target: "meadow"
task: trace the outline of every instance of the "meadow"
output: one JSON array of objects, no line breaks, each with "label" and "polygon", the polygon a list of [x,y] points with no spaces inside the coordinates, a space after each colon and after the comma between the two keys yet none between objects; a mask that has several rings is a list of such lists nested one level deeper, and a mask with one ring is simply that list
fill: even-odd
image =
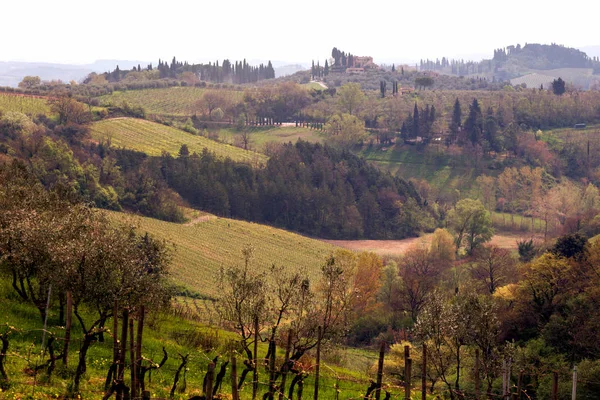
[{"label": "meadow", "polygon": [[486,168],[486,164],[482,162],[480,166],[474,166],[462,156],[450,156],[441,149],[437,150],[434,145],[424,149],[409,145],[383,147],[373,146],[364,150],[362,154],[366,159],[373,162],[382,169],[408,180],[409,178],[422,179],[427,181],[442,194],[446,196],[456,196],[457,192],[465,196],[471,195],[475,196],[475,180],[478,175],[483,174],[492,175],[493,171]]},{"label": "meadow", "polygon": [[35,116],[39,114],[50,114],[50,108],[46,99],[36,97],[21,95],[4,93],[0,93],[0,111],[9,112],[20,112],[31,116]]},{"label": "meadow", "polygon": [[[297,127],[293,124],[289,125],[260,127],[246,127],[249,133],[250,139],[250,147],[260,152],[264,151],[269,143],[294,143],[300,140],[311,142],[323,142],[325,136],[322,132],[303,127]],[[219,139],[229,143],[235,143],[236,137],[240,135],[240,132],[231,128],[219,130]]]},{"label": "meadow", "polygon": [[228,144],[217,142],[201,136],[197,136],[175,128],[145,120],[130,118],[117,118],[99,121],[92,124],[90,130],[93,139],[100,142],[109,140],[113,146],[126,148],[143,152],[152,156],[160,156],[164,150],[175,156],[178,154],[181,145],[186,144],[190,153],[201,153],[205,148],[223,158],[228,157],[235,161],[251,163],[258,165],[266,163],[267,157],[262,154],[241,149]]},{"label": "meadow", "polygon": [[225,218],[220,218],[203,214],[186,224],[171,223],[143,217],[129,216],[115,212],[110,212],[110,217],[120,221],[127,217],[130,222],[138,227],[140,232],[147,232],[160,239],[166,240],[173,248],[173,264],[171,274],[175,281],[207,298],[214,298],[218,293],[216,278],[221,267],[233,265],[241,265],[243,261],[242,250],[248,243],[255,248],[254,268],[260,271],[266,271],[273,264],[286,267],[290,270],[299,271],[307,274],[311,280],[318,278],[321,266],[335,247],[323,242],[279,229],[263,225]]},{"label": "meadow", "polygon": [[[148,114],[182,116],[191,116],[201,112],[195,104],[199,100],[200,100],[207,89],[194,87],[173,87],[169,88],[151,89],[123,91],[116,91],[109,95],[99,97],[100,104],[104,106],[114,106],[119,107],[125,102],[132,106],[143,107]],[[228,90],[221,90],[225,95],[229,96],[233,99],[239,99],[244,93],[240,91]]]}]

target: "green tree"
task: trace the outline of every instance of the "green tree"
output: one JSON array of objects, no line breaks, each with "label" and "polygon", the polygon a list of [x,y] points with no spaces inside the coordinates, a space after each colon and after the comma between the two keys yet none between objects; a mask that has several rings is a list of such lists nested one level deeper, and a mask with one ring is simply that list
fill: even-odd
[{"label": "green tree", "polygon": [[460,102],[458,98],[456,98],[453,108],[452,121],[451,120],[450,130],[453,140],[457,140],[459,130],[462,125],[462,112]]},{"label": "green tree", "polygon": [[469,114],[465,123],[465,129],[469,139],[473,145],[479,144],[481,141],[483,130],[483,118],[480,106],[477,100],[475,98],[469,108]]},{"label": "green tree", "polygon": [[344,149],[348,149],[366,138],[367,134],[364,127],[364,122],[355,116],[348,114],[336,114],[330,118],[325,126],[325,130],[327,133],[329,142],[335,146]]},{"label": "green tree", "polygon": [[557,95],[561,95],[565,93],[566,89],[566,84],[564,80],[563,79],[559,77],[559,78],[554,80],[552,83],[552,89],[554,94]]},{"label": "green tree", "polygon": [[340,88],[337,92],[338,96],[338,103],[346,113],[352,115],[357,112],[359,108],[365,100],[365,96],[361,89],[360,84],[356,83],[347,83]]},{"label": "green tree", "polygon": [[475,249],[492,238],[494,232],[490,215],[480,200],[466,199],[462,199],[456,205],[448,214],[448,219],[449,225],[455,233],[455,240],[456,250],[463,246],[464,241],[466,240],[467,252],[471,255]]},{"label": "green tree", "polygon": [[34,87],[40,85],[41,81],[40,77],[38,76],[25,76],[22,80],[18,85],[20,88],[29,89]]}]

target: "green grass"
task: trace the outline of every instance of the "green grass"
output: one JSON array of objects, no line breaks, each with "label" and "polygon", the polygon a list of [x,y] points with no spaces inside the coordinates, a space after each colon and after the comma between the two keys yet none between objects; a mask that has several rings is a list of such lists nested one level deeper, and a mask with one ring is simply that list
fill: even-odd
[{"label": "green grass", "polygon": [[221,157],[228,157],[236,161],[252,163],[257,165],[266,163],[267,157],[262,154],[244,150],[231,145],[217,142],[201,136],[197,136],[175,128],[145,120],[130,118],[119,118],[99,121],[92,124],[90,128],[93,140],[106,141],[110,139],[112,145],[140,151],[152,156],[159,156],[164,151],[177,155],[182,144],[187,144],[190,153],[196,152],[200,153],[205,148]]},{"label": "green grass", "polygon": [[[316,130],[312,130],[308,128],[291,126],[275,126],[271,127],[248,127],[250,134],[250,146],[261,152],[265,150],[266,145],[271,142],[278,143],[296,143],[299,139],[313,143],[318,142],[323,142],[324,136],[322,132]],[[220,129],[219,133],[220,139],[230,143],[234,143],[236,137],[241,134],[234,129]]]},{"label": "green grass", "polygon": [[374,162],[383,169],[388,171],[405,179],[413,178],[426,180],[443,194],[449,195],[458,190],[464,195],[469,194],[473,187],[477,176],[481,174],[493,175],[493,171],[485,168],[485,162],[478,168],[468,164],[462,156],[451,156],[446,154],[441,150],[436,153],[434,148],[430,147],[427,152],[415,146],[405,145],[388,147],[372,146],[362,152],[366,159]]},{"label": "green grass", "polygon": [[[74,376],[82,333],[78,322],[74,318],[69,366],[64,368],[61,361],[57,361],[57,367],[50,381],[43,370],[35,374],[31,370],[42,361],[42,322],[36,309],[31,304],[20,301],[7,280],[0,280],[0,299],[3,311],[0,317],[0,332],[4,332],[7,324],[18,329],[10,337],[10,344],[6,359],[6,368],[10,383],[0,391],[0,398],[9,400],[26,399],[52,399],[63,398]],[[202,394],[202,385],[209,361],[219,354],[220,360],[227,359],[238,338],[236,334],[196,323],[172,313],[160,313],[152,312],[146,318],[143,345],[143,356],[158,363],[162,357],[162,347],[166,349],[169,358],[162,368],[153,372],[150,381],[146,379],[147,389],[151,391],[152,398],[168,398],[175,373],[180,363],[179,354],[190,354],[185,379],[187,383],[185,393],[176,392],[175,399],[179,400]],[[339,384],[340,398],[361,397],[374,375],[369,366],[375,363],[376,353],[368,350],[339,348],[334,351],[341,356],[334,360],[325,352],[321,362],[320,399],[336,399],[334,384]],[[107,331],[104,342],[96,342],[90,348],[87,359],[87,371],[81,385],[81,399],[94,399],[102,397],[105,378],[112,359],[112,335]],[[61,348],[65,329],[58,324],[58,308],[55,304],[49,313],[48,330],[56,335],[58,344]],[[305,369],[311,374],[305,381],[304,394],[311,398],[314,388],[314,355],[310,354],[306,359]],[[260,367],[259,372],[259,399],[265,393],[269,375]],[[250,399],[252,395],[251,373],[240,393],[242,399]],[[220,392],[227,396],[231,393],[229,367]],[[91,321],[95,316],[83,307],[82,312],[84,320]],[[259,343],[259,356],[263,357],[268,349],[266,343]],[[283,353],[280,347],[277,354],[277,366],[282,363]],[[191,307],[189,298],[179,301],[183,307]],[[238,378],[243,368],[240,354],[238,360]],[[112,319],[108,319],[106,326],[113,327]],[[124,377],[129,384],[129,368]],[[399,394],[402,389],[393,389],[394,394]]]},{"label": "green grass", "polygon": [[319,83],[315,82],[308,82],[310,83],[302,84],[302,86],[310,90],[313,89],[319,91],[325,90]]},{"label": "green grass", "polygon": [[0,111],[9,112],[7,111],[20,112],[29,115],[50,114],[50,108],[45,99],[27,96],[17,95],[4,93],[0,93]]},{"label": "green grass", "polygon": [[[172,88],[151,89],[124,91],[113,92],[112,94],[99,97],[100,104],[104,106],[121,106],[125,101],[133,106],[140,106],[144,108],[147,113],[161,115],[190,116],[197,113],[197,108],[194,103],[201,99],[207,89],[192,87],[170,87]],[[235,99],[241,98],[243,92],[231,90],[222,90],[225,95]]]},{"label": "green grass", "polygon": [[[497,212],[493,212],[491,216],[494,227],[498,230],[503,231],[514,231],[531,232],[531,226],[532,222],[530,217],[523,216],[518,214],[514,214]],[[533,221],[534,229],[534,233],[543,234],[545,225],[543,220],[535,217]]]},{"label": "green grass", "polygon": [[[318,277],[320,267],[335,248],[327,243],[312,239],[269,226],[223,218],[209,217],[200,222],[185,224],[171,223],[148,218],[130,216],[141,232],[147,232],[158,238],[166,240],[175,245],[172,272],[173,278],[178,282],[207,297],[213,297],[219,294],[215,282],[220,266],[241,265],[243,260],[241,250],[247,243],[255,247],[255,258],[253,262],[256,269],[266,271],[273,263],[304,272],[314,279]],[[112,212],[109,214],[116,220],[123,220],[125,214]]]}]

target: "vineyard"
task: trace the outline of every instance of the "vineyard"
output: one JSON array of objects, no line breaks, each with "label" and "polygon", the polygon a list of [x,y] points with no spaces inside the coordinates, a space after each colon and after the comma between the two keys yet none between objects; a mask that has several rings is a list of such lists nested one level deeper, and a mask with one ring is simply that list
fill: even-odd
[{"label": "vineyard", "polygon": [[94,140],[101,141],[111,140],[111,145],[140,151],[152,156],[160,156],[164,150],[176,156],[182,144],[187,144],[190,153],[201,153],[205,148],[221,157],[228,157],[235,161],[252,163],[257,165],[266,163],[267,157],[261,154],[241,149],[230,145],[217,142],[201,136],[195,136],[175,128],[144,120],[129,118],[120,118],[98,121],[91,125],[91,134]]},{"label": "vineyard", "polygon": [[[146,232],[174,244],[174,256],[172,274],[175,280],[198,292],[203,295],[211,297],[216,295],[218,290],[214,282],[220,267],[241,263],[243,259],[241,251],[247,243],[255,247],[255,267],[264,271],[273,264],[282,265],[294,270],[305,271],[311,278],[316,278],[320,267],[334,247],[326,243],[282,230],[263,225],[230,219],[203,216],[199,222],[185,225],[160,221],[150,218],[132,217],[134,224],[138,225],[141,232]],[[123,214],[114,212],[109,215],[117,220],[123,219]]]},{"label": "vineyard", "polygon": [[[132,106],[143,107],[147,113],[160,115],[191,116],[199,112],[194,103],[201,99],[206,90],[202,88],[190,87],[171,87],[173,88],[150,89],[114,92],[112,94],[99,97],[101,105],[106,106],[120,106],[125,102]],[[223,93],[230,96],[234,99],[238,99],[242,97],[242,92],[230,90],[223,90]]]},{"label": "vineyard", "polygon": [[9,112],[7,111],[20,112],[28,115],[49,114],[50,110],[46,100],[42,98],[19,95],[14,94],[0,93],[0,111]]}]

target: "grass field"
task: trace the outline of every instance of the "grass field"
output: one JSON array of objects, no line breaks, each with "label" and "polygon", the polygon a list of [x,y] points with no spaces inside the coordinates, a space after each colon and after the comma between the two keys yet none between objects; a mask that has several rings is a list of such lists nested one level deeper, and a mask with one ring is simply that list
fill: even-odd
[{"label": "grass field", "polygon": [[325,90],[326,89],[317,82],[308,82],[310,83],[302,84],[302,86],[310,90],[313,89],[319,91]]},{"label": "grass field", "polygon": [[477,176],[481,174],[493,175],[493,171],[485,168],[485,162],[478,168],[466,163],[462,157],[455,157],[439,152],[432,151],[427,153],[413,146],[404,145],[404,146],[393,146],[385,148],[374,146],[363,151],[363,154],[367,160],[374,162],[384,170],[390,171],[394,175],[396,174],[405,179],[413,178],[426,180],[443,194],[449,194],[457,190],[464,196],[469,195]]},{"label": "grass field", "polygon": [[[197,111],[194,104],[197,100],[200,100],[207,89],[192,87],[174,87],[170,88],[151,89],[124,91],[113,92],[112,94],[99,97],[100,104],[104,106],[120,106],[124,101],[133,106],[139,106],[144,108],[147,113],[161,115],[189,116],[194,115]],[[229,96],[233,99],[241,98],[243,92],[230,90],[221,90],[225,95]]]},{"label": "grass field", "polygon": [[[250,146],[260,152],[264,151],[265,147],[269,142],[282,143],[294,143],[301,139],[310,142],[322,142],[324,138],[323,134],[319,131],[301,127],[291,126],[255,127],[249,127],[250,135]],[[234,143],[235,139],[240,133],[233,129],[223,129],[218,132],[221,139],[229,143]]]},{"label": "grass field", "polygon": [[187,144],[190,153],[196,152],[200,153],[205,148],[221,157],[229,157],[233,160],[251,163],[258,165],[266,163],[267,157],[262,154],[245,150],[226,144],[217,142],[201,136],[196,136],[178,129],[145,120],[129,118],[119,118],[99,121],[92,124],[91,133],[94,140],[103,141],[110,139],[112,145],[140,151],[153,156],[159,156],[164,151],[177,155],[182,144]]},{"label": "grass field", "polygon": [[50,109],[45,99],[33,97],[18,95],[4,93],[0,93],[0,111],[9,111],[20,112],[29,115],[50,114]]},{"label": "grass field", "polygon": [[[166,222],[148,218],[131,216],[132,222],[139,227],[139,232],[147,232],[158,238],[166,240],[175,245],[172,272],[173,279],[206,297],[215,296],[218,292],[214,281],[221,266],[241,264],[243,260],[241,250],[247,243],[255,247],[254,266],[259,270],[265,270],[273,264],[304,272],[312,278],[316,278],[320,267],[327,257],[335,249],[332,245],[282,230],[263,225],[224,218],[210,217],[203,215],[198,218],[196,223],[180,224]],[[116,220],[122,220],[125,214],[113,212],[109,214]]]}]

